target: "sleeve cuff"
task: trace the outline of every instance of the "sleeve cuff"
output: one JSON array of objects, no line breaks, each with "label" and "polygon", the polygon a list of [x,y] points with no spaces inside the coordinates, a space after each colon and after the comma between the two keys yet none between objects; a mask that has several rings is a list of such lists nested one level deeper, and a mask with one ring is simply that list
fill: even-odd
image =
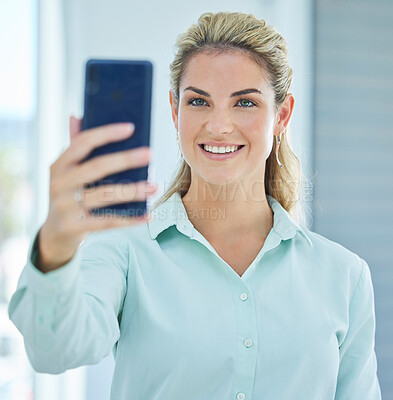
[{"label": "sleeve cuff", "polygon": [[35,265],[38,247],[38,235],[40,227],[38,227],[30,244],[27,258],[27,262],[21,274],[18,284],[18,288],[23,287],[29,287],[29,289],[38,294],[46,293],[50,294],[66,292],[72,288],[75,284],[79,273],[80,257],[80,246],[76,251],[72,259],[61,267],[55,270],[45,273],[41,272]]}]

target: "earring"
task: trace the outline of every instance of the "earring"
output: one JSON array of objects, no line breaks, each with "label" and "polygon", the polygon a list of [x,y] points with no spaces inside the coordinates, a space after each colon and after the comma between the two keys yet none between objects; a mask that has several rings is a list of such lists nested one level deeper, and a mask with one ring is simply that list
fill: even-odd
[{"label": "earring", "polygon": [[275,136],[276,140],[276,159],[281,169],[282,167],[283,169],[283,165],[280,161],[278,157],[278,152],[281,141],[281,137],[285,130],[282,132],[281,132],[279,136]]}]

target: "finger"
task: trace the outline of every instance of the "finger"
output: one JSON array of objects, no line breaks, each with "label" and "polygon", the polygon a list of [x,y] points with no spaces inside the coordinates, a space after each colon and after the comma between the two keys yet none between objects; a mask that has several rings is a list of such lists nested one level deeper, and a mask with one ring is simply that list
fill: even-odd
[{"label": "finger", "polygon": [[[64,152],[53,165],[54,169],[58,173],[68,168],[71,166],[76,165],[82,161],[96,148],[115,141],[123,140],[132,135],[134,131],[134,125],[129,123],[119,123],[102,126],[83,131],[82,133],[78,134],[77,129],[78,129],[77,122],[73,120],[73,133],[77,132],[73,137],[69,147]],[[71,133],[71,125],[70,127],[70,135]]]},{"label": "finger", "polygon": [[104,185],[94,188],[94,193],[88,190],[84,195],[84,207],[90,209],[95,208],[106,207],[113,204],[119,204],[128,202],[147,201],[148,196],[153,194],[157,189],[156,187],[145,181],[141,182],[126,184],[108,185]]},{"label": "finger", "polygon": [[[102,185],[81,191],[83,208],[88,209],[106,207],[113,204],[117,204],[129,202],[145,201],[151,195],[155,193],[157,189],[156,185],[146,181],[142,181],[138,182],[125,184]],[[74,192],[70,192],[67,196],[67,204],[63,205],[68,209],[72,209],[76,204],[74,197]]]},{"label": "finger", "polygon": [[67,191],[71,191],[83,186],[97,181],[117,172],[123,171],[148,165],[150,157],[150,147],[140,147],[132,150],[113,153],[95,157],[63,173],[59,179],[53,179],[51,183],[51,189],[54,194]]},{"label": "finger", "polygon": [[70,116],[69,121],[69,125],[70,141],[74,141],[72,140],[80,133],[82,124],[82,120],[81,118],[77,118],[74,116]]}]

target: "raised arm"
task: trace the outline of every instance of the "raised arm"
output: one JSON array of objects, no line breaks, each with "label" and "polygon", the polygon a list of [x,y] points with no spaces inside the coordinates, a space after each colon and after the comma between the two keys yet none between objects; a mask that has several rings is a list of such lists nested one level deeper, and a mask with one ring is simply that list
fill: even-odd
[{"label": "raised arm", "polygon": [[102,232],[94,232],[83,242],[72,259],[63,267],[47,273],[42,273],[33,264],[34,242],[30,247],[28,260],[19,279],[17,289],[11,299],[8,310],[10,318],[24,337],[25,348],[30,361],[35,371],[56,374],[79,366],[97,363],[108,355],[119,338],[120,334],[118,318],[126,291],[126,284],[128,269],[128,247],[122,236],[113,229]]}]

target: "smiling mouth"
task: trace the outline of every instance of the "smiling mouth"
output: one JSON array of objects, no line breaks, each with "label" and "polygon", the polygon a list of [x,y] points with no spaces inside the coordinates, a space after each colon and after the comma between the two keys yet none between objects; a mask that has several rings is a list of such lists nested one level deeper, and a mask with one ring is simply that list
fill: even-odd
[{"label": "smiling mouth", "polygon": [[[207,146],[206,149],[204,144],[199,144],[199,145],[203,151],[204,151],[211,154],[229,154],[237,152],[239,150],[245,146],[243,145],[235,146],[220,146],[221,151],[218,151],[219,147],[215,146]],[[225,151],[223,151],[221,150],[225,147]],[[229,151],[227,151],[227,148],[229,148]]]}]

